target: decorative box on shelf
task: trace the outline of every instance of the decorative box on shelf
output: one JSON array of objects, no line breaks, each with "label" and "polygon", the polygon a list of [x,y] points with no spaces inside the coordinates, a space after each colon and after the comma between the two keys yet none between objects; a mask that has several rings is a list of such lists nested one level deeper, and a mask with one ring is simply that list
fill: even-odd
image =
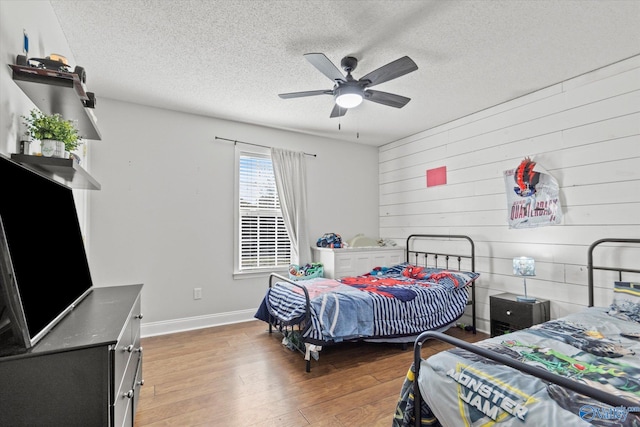
[{"label": "decorative box on shelf", "polygon": [[361,275],[371,271],[374,267],[391,266],[404,262],[405,252],[404,247],[394,246],[386,247],[362,247],[333,249],[333,248],[312,247],[313,261],[322,263],[324,266],[324,273],[326,278],[336,278]]},{"label": "decorative box on shelf", "polygon": [[14,64],[8,64],[12,71],[13,80],[40,110],[47,114],[61,114],[65,119],[77,121],[78,133],[83,139],[100,140],[101,135],[97,126],[97,119],[93,108],[89,108],[84,105],[90,98],[77,75],[70,73]]}]

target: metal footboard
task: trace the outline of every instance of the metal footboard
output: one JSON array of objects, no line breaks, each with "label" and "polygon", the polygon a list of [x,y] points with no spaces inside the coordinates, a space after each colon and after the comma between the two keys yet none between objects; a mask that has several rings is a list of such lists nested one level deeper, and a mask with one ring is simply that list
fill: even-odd
[{"label": "metal footboard", "polygon": [[[470,271],[475,273],[475,246],[474,242],[469,236],[463,235],[448,235],[426,234],[415,234],[409,236],[406,241],[406,261],[411,262],[417,265],[422,265],[420,258],[426,267],[431,260],[434,268],[444,268],[446,269],[455,268],[460,271],[464,270],[461,263],[465,260],[470,261]],[[463,254],[451,254],[433,251],[432,250],[426,251],[413,250],[411,244],[413,240],[423,238],[467,241],[469,245],[469,249],[467,253]],[[472,332],[476,335],[476,304],[475,281],[470,284],[471,290],[471,297],[467,305],[471,305],[472,315]],[[450,263],[457,263],[457,266],[450,267]]]},{"label": "metal footboard", "polygon": [[[305,297],[305,315],[304,319],[300,323],[304,322],[307,327],[310,327],[311,315],[310,297],[307,289],[303,286],[290,279],[280,275],[276,273],[271,273],[269,279],[269,289],[273,288],[273,282],[274,278],[286,282],[303,290]],[[310,372],[311,368],[310,358],[306,352],[305,354],[306,368],[306,372]],[[274,319],[269,312],[269,333],[271,334],[273,330]],[[309,348],[307,344],[305,344],[305,348]]]}]

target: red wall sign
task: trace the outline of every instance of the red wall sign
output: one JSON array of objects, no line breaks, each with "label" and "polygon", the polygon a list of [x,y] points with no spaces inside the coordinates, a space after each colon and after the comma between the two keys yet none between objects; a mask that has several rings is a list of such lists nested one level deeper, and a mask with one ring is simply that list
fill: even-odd
[{"label": "red wall sign", "polygon": [[446,172],[446,166],[442,166],[442,167],[426,170],[426,183],[427,187],[430,187],[439,185],[443,185],[447,183]]}]

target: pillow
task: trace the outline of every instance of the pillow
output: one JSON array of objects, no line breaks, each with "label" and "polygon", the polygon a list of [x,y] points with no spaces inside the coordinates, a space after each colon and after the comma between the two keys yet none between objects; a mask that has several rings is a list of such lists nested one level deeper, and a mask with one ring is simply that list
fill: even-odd
[{"label": "pillow", "polygon": [[478,279],[479,273],[463,271],[451,270],[440,268],[436,268],[416,266],[406,262],[391,267],[387,270],[386,274],[394,274],[417,279],[422,279],[429,282],[435,282],[444,285],[449,285],[455,287],[462,286],[466,286]]},{"label": "pillow", "polygon": [[640,304],[640,283],[628,282],[623,282],[615,281],[613,304],[620,306],[625,306]]},{"label": "pillow", "polygon": [[635,321],[640,323],[640,283],[628,282],[615,282],[614,293],[614,297],[608,313],[613,316]]}]

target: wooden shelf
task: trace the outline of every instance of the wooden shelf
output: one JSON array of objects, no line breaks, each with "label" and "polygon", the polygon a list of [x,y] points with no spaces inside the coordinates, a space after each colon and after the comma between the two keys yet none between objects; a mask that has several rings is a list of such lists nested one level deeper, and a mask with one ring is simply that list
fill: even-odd
[{"label": "wooden shelf", "polygon": [[59,158],[18,154],[12,154],[11,159],[41,174],[70,187],[78,189],[100,190],[101,185],[73,159],[65,159]]},{"label": "wooden shelf", "polygon": [[85,107],[83,101],[89,99],[80,80],[76,74],[17,65],[8,64],[13,71],[13,79],[16,83],[38,108],[45,114],[60,114],[67,120],[77,120],[78,133],[83,139],[100,140],[101,136],[97,126],[97,121],[93,109]]}]

